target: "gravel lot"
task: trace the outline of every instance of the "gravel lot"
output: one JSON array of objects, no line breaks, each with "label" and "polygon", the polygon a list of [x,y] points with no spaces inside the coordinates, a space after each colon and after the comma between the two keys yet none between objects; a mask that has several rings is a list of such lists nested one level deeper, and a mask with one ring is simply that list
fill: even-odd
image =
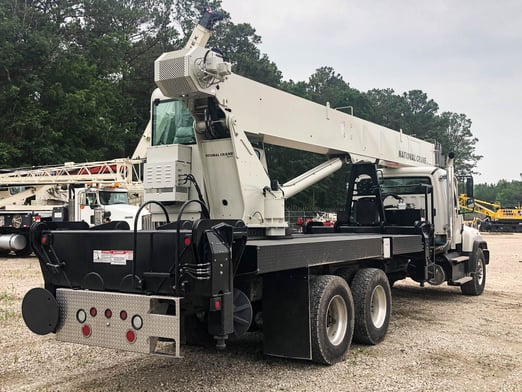
[{"label": "gravel lot", "polygon": [[43,284],[36,258],[21,259],[10,257],[0,259],[0,391],[7,391],[161,391],[364,391],[368,390],[399,391],[409,390],[422,391],[460,390],[493,391],[522,391],[522,234],[486,235],[491,254],[485,293],[479,297],[464,297],[458,288],[445,286],[421,288],[412,281],[398,282],[393,289],[393,308],[390,328],[385,341],[376,346],[353,345],[346,361],[330,367],[319,366],[306,362],[273,358],[262,355],[261,337],[255,334],[229,344],[224,353],[204,348],[182,347],[184,359],[176,360],[56,342],[53,336],[40,337],[31,333],[25,326],[20,314],[21,301],[25,291]]}]

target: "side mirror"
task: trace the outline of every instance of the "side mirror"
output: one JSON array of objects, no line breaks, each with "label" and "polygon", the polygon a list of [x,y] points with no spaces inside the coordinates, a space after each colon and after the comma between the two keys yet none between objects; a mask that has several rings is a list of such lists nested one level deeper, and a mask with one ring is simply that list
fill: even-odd
[{"label": "side mirror", "polygon": [[470,176],[466,178],[466,194],[468,198],[473,199],[474,197],[474,188],[473,177]]}]

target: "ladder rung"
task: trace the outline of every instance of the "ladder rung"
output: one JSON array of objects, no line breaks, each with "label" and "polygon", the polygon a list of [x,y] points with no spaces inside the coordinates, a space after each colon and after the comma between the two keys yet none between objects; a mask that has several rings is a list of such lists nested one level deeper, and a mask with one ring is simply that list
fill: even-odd
[{"label": "ladder rung", "polygon": [[452,283],[455,285],[461,285],[466,283],[472,280],[474,278],[470,277],[464,277],[453,281]]},{"label": "ladder rung", "polygon": [[448,259],[455,264],[456,264],[468,261],[469,260],[469,256],[466,256],[462,255],[464,256],[459,256]]}]

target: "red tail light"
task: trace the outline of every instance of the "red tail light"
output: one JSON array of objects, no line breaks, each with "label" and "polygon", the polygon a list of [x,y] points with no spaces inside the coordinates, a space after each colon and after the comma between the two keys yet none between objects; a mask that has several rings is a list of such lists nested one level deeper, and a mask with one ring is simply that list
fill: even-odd
[{"label": "red tail light", "polygon": [[136,333],[132,330],[128,330],[126,333],[126,338],[129,343],[131,343],[135,342],[136,338]]},{"label": "red tail light", "polygon": [[89,324],[84,324],[81,329],[82,331],[83,336],[87,338],[91,336],[92,331],[91,328]]}]

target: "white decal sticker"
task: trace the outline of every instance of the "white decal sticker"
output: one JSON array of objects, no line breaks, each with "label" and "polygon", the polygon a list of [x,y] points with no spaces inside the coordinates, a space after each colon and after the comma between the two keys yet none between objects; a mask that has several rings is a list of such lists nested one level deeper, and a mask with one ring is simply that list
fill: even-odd
[{"label": "white decal sticker", "polygon": [[104,263],[116,265],[126,265],[127,261],[133,259],[133,251],[127,250],[93,250],[93,263]]}]

